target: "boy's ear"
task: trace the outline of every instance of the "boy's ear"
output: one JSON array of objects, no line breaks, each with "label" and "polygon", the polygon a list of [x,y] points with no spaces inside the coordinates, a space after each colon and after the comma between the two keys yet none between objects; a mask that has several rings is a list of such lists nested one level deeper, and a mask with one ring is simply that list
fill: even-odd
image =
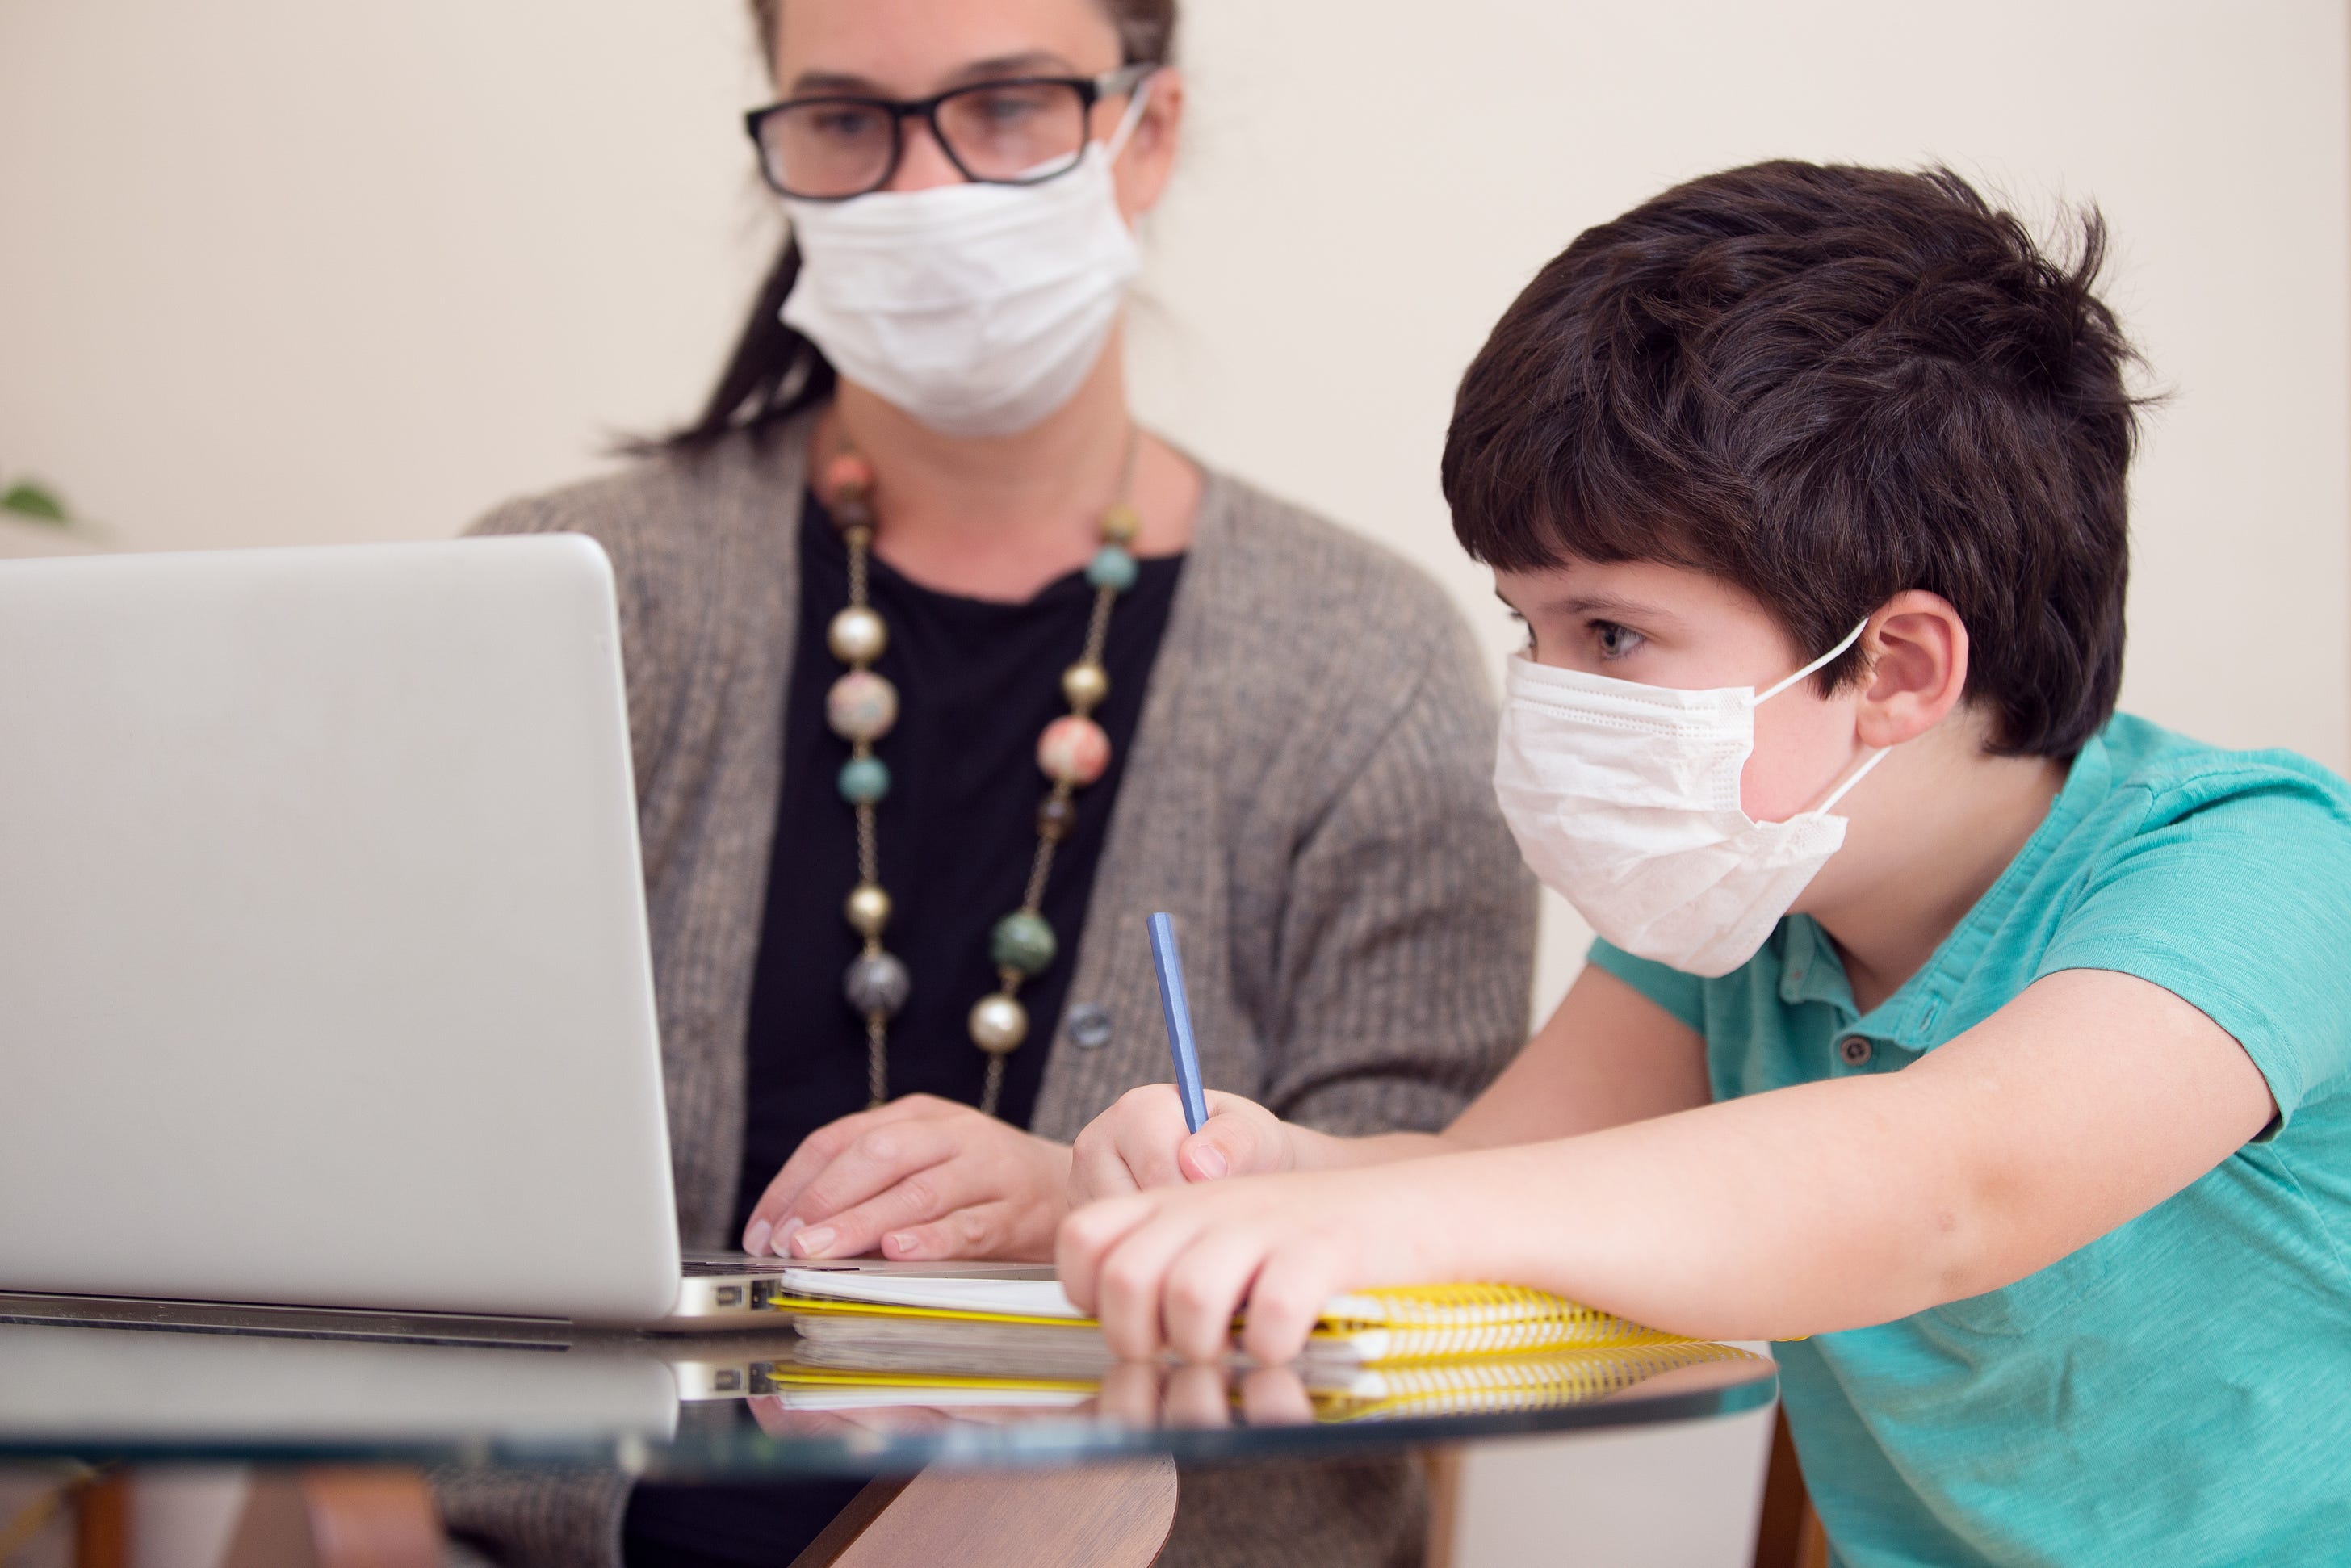
[{"label": "boy's ear", "polygon": [[1938,726],[1964,695],[1969,660],[1969,639],[1964,622],[1951,603],[1933,592],[1913,590],[1896,594],[1875,613],[1858,645],[1866,662],[1863,698],[1856,718],[1861,741],[1871,747],[1887,747],[1910,740]]}]

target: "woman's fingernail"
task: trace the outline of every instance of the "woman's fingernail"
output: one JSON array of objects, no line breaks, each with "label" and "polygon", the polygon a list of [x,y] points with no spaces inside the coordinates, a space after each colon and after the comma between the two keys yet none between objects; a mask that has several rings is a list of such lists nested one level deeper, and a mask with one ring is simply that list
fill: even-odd
[{"label": "woman's fingernail", "polygon": [[744,1250],[755,1255],[765,1252],[768,1249],[773,1229],[769,1222],[760,1219],[752,1221],[747,1231],[744,1242]]},{"label": "woman's fingernail", "polygon": [[789,1242],[802,1226],[797,1217],[790,1217],[780,1222],[773,1230],[772,1248],[777,1256],[789,1256]]},{"label": "woman's fingernail", "polygon": [[1229,1169],[1228,1162],[1221,1151],[1213,1145],[1200,1145],[1194,1152],[1194,1165],[1204,1179],[1217,1179],[1226,1176]]},{"label": "woman's fingernail", "polygon": [[917,1248],[917,1239],[911,1233],[898,1233],[891,1236],[888,1239],[889,1249],[901,1254],[912,1253]]},{"label": "woman's fingernail", "polygon": [[818,1227],[799,1231],[791,1238],[791,1245],[802,1258],[821,1258],[835,1239],[835,1233],[831,1227]]}]

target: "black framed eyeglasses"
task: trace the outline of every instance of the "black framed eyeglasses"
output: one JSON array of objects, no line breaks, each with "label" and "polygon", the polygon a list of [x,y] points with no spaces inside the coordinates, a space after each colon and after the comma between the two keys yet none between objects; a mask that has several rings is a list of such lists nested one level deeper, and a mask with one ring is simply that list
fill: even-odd
[{"label": "black framed eyeglasses", "polygon": [[778,193],[804,200],[840,201],[881,189],[893,178],[904,153],[905,120],[921,118],[956,170],[976,183],[1029,184],[1051,179],[1077,166],[1087,144],[1092,110],[1098,102],[1134,92],[1157,67],[1146,61],[1096,77],[1023,77],[980,82],[914,101],[838,94],[789,99],[746,114],[745,125],[759,153],[763,176]]}]

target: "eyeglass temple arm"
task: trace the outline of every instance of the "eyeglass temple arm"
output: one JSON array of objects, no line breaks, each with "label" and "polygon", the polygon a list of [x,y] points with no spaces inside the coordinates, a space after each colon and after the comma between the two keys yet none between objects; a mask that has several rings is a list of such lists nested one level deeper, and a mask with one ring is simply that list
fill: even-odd
[{"label": "eyeglass temple arm", "polygon": [[1139,61],[1094,78],[1092,84],[1098,98],[1113,98],[1131,92],[1150,76],[1163,68],[1159,62]]}]

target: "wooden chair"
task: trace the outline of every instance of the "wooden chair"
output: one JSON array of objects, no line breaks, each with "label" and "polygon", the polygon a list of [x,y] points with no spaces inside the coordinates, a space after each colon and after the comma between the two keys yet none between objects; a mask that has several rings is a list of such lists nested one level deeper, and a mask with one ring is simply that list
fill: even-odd
[{"label": "wooden chair", "polygon": [[[397,1467],[318,1467],[255,1472],[221,1560],[221,1568],[440,1568],[443,1539],[435,1500],[420,1473]],[[116,1471],[79,1488],[76,1502],[75,1568],[129,1568],[139,1561],[133,1489],[140,1485],[136,1473]]]},{"label": "wooden chair", "polygon": [[1799,1466],[1783,1408],[1775,1414],[1773,1439],[1766,1476],[1753,1568],[1829,1568],[1828,1540],[1811,1502]]}]

